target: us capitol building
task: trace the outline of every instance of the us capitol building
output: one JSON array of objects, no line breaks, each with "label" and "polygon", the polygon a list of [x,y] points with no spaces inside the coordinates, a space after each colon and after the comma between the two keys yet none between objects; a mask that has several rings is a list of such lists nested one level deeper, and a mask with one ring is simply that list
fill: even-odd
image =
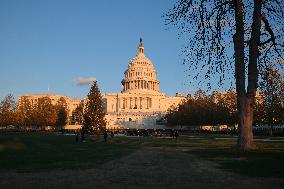
[{"label": "us capitol building", "polygon": [[130,60],[128,67],[124,73],[124,77],[121,82],[123,88],[121,93],[108,93],[102,95],[103,101],[103,106],[106,112],[107,127],[110,128],[118,127],[131,128],[155,128],[157,120],[160,120],[166,113],[170,107],[178,106],[177,105],[186,98],[178,93],[173,97],[166,96],[166,94],[159,91],[160,83],[157,77],[157,73],[153,64],[150,59],[148,59],[144,53],[144,47],[142,43],[142,38],[140,38],[137,55]]},{"label": "us capitol building", "polygon": [[[177,106],[185,97],[177,93],[175,97],[170,97],[163,93],[159,92],[160,83],[157,77],[157,73],[153,64],[144,54],[144,48],[142,42],[142,38],[140,38],[140,43],[138,47],[138,51],[136,56],[130,60],[128,67],[124,73],[124,78],[121,82],[123,87],[121,93],[110,93],[102,94],[103,106],[106,112],[107,128],[157,128],[157,120],[160,120],[166,113],[169,108]],[[65,98],[69,111],[68,113],[71,118],[72,112],[82,101],[86,101],[86,98],[82,100],[78,99],[74,99],[64,95],[54,94],[33,94],[31,95],[27,95],[19,96],[19,107],[23,105],[24,99],[29,99],[32,105],[36,104],[39,98],[48,97],[54,105],[61,98]],[[76,126],[69,125],[69,130]],[[76,128],[80,128],[82,126],[78,124]]]}]

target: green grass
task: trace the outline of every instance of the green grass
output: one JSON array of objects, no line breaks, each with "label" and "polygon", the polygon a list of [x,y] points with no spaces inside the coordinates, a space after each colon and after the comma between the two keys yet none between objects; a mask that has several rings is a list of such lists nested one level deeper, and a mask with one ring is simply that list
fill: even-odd
[{"label": "green grass", "polygon": [[97,138],[95,142],[87,141],[83,143],[81,142],[75,142],[75,136],[69,136],[50,134],[15,134],[3,135],[0,136],[0,169],[51,169],[57,168],[61,169],[72,168],[91,168],[108,161],[128,154],[135,150],[139,146],[136,141],[126,141],[120,138],[116,138],[105,143],[101,138]]},{"label": "green grass", "polygon": [[238,150],[233,147],[235,145],[235,141],[219,141],[214,145],[208,145],[207,147],[198,149],[194,149],[190,152],[201,158],[210,160],[218,163],[222,169],[233,171],[245,175],[253,176],[270,177],[279,177],[284,178],[284,143],[275,143],[271,142],[267,143],[261,142],[257,142],[258,149],[253,151],[248,151],[246,152]]},{"label": "green grass", "polygon": [[[277,177],[284,178],[284,142],[259,142],[261,141],[256,142],[257,148],[256,150],[247,152],[241,151],[235,148],[236,143],[236,139],[224,140],[216,140],[211,136],[201,136],[198,140],[194,140],[187,138],[180,138],[177,140],[162,139],[150,140],[144,140],[143,143],[144,146],[155,147],[172,147],[184,149],[190,154],[192,154],[199,158],[212,161],[218,163],[220,168],[223,169],[250,176],[273,177]],[[220,138],[219,135],[215,137]]]},{"label": "green grass", "polygon": [[[101,139],[97,138],[95,142],[88,141],[84,143],[75,143],[75,136],[68,136],[52,134],[2,134],[0,137],[0,169],[13,169],[22,170],[47,169],[92,168],[108,161],[122,157],[138,149],[145,147],[150,147],[173,148],[180,149],[181,153],[186,153],[191,154],[198,158],[213,161],[217,163],[221,169],[223,169],[239,173],[243,175],[270,177],[277,177],[284,178],[284,142],[256,142],[258,149],[254,151],[246,152],[240,151],[233,147],[237,141],[234,139],[215,140],[213,136],[200,136],[200,139],[191,139],[187,137],[180,137],[177,139],[169,139],[146,137],[133,138],[119,137],[115,137],[106,143]],[[180,158],[185,156],[179,156],[180,153],[173,152],[172,158]]]}]

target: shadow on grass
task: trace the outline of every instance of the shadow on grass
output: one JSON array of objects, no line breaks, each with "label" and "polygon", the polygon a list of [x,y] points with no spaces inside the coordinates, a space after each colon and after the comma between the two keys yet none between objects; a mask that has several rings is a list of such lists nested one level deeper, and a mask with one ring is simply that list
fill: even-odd
[{"label": "shadow on grass", "polygon": [[136,141],[127,141],[118,138],[110,139],[105,143],[101,137],[97,137],[93,143],[89,139],[85,142],[75,142],[75,136],[67,136],[51,134],[11,134],[11,135],[0,136],[0,169],[15,169],[19,170],[48,169],[61,169],[84,168],[93,168],[101,164],[128,154],[136,150],[139,146]]},{"label": "shadow on grass", "polygon": [[243,175],[263,177],[275,177],[284,178],[284,160],[284,144],[270,143],[265,143],[257,142],[258,149],[257,150],[245,152],[234,148],[233,146],[223,145],[217,145],[213,148],[213,146],[206,148],[197,149],[193,149],[189,152],[200,158],[208,160],[213,161],[219,164],[221,169],[232,171]]},{"label": "shadow on grass", "polygon": [[[212,161],[218,164],[220,168],[226,170],[235,172],[244,175],[252,176],[271,177],[275,177],[284,178],[284,143],[282,142],[279,143],[275,142],[257,142],[258,149],[254,151],[247,152],[241,151],[235,148],[236,140],[232,138],[232,140],[215,140],[210,136],[208,137],[204,137],[197,140],[194,140],[183,138],[168,140],[162,139],[150,140],[146,140],[143,142],[143,146],[154,147],[167,147],[180,148],[181,150],[194,155],[199,158]],[[178,158],[178,154],[175,154],[177,158]]]},{"label": "shadow on grass", "polygon": [[[243,175],[269,177],[277,177],[284,178],[284,143],[270,142],[257,142],[258,150],[247,152],[243,152],[233,148],[237,140],[216,140],[212,137],[204,137],[197,139],[193,139],[186,137],[181,137],[177,139],[144,137],[138,138],[117,137],[109,138],[108,142],[104,142],[102,138],[96,138],[94,142],[88,141],[84,143],[80,142],[75,142],[75,136],[69,136],[50,134],[24,134],[8,134],[0,136],[0,169],[15,169],[19,171],[25,171],[57,169],[72,169],[77,168],[81,169],[94,168],[102,164],[129,154],[143,147],[158,147],[166,149],[174,149],[168,158],[187,158],[180,153],[187,153],[192,154],[197,158],[208,160],[215,162],[223,169],[239,173]],[[187,157],[192,159],[192,156]]]}]

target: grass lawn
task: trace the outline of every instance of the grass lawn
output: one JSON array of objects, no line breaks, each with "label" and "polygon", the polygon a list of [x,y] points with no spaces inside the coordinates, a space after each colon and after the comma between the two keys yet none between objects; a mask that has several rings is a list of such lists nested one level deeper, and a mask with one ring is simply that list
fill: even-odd
[{"label": "grass lawn", "polygon": [[243,174],[252,176],[273,177],[280,177],[284,178],[284,143],[279,143],[273,142],[267,143],[261,142],[257,142],[258,149],[254,151],[246,152],[242,152],[238,150],[231,148],[231,143],[227,141],[218,141],[215,146],[211,146],[206,149],[196,149],[192,152],[202,158],[204,158],[218,162],[221,166],[221,168],[234,171]]},{"label": "grass lawn", "polygon": [[[220,165],[220,168],[251,176],[278,177],[284,178],[284,142],[265,142],[257,141],[258,150],[249,152],[242,152],[233,148],[236,142],[236,139],[222,139],[216,140],[211,136],[200,136],[200,138],[181,137],[177,139],[169,139],[146,137],[131,138],[123,137],[115,137],[106,143],[100,138],[94,142],[88,141],[84,143],[75,143],[75,136],[70,136],[51,134],[26,134],[21,133],[17,134],[0,134],[0,169],[34,170],[43,169],[48,169],[93,168],[105,162],[127,155],[136,150],[145,147],[150,147],[154,149],[173,148],[183,153],[191,154],[198,158],[214,161]],[[180,158],[179,153],[172,152],[171,158]]]},{"label": "grass lawn", "polygon": [[[280,142],[265,142],[257,141],[256,144],[258,149],[253,151],[246,152],[240,151],[235,148],[234,147],[236,143],[236,139],[216,140],[211,136],[202,136],[198,139],[192,140],[185,138],[171,141],[167,140],[159,140],[145,141],[144,145],[148,146],[165,147],[175,147],[179,148],[186,149],[186,152],[194,155],[198,158],[204,159],[216,162],[220,165],[220,168],[236,172],[245,175],[253,176],[272,177],[279,177],[284,178],[284,141]],[[220,135],[215,137],[220,138]]]},{"label": "grass lawn", "polygon": [[0,135],[0,169],[52,169],[57,168],[61,169],[70,168],[91,168],[105,162],[128,154],[137,148],[137,142],[133,141],[131,142],[120,139],[110,140],[106,143],[99,137],[94,143],[89,140],[85,142],[75,142],[75,136],[71,136],[51,134],[26,134],[20,133],[18,134],[4,134]]}]

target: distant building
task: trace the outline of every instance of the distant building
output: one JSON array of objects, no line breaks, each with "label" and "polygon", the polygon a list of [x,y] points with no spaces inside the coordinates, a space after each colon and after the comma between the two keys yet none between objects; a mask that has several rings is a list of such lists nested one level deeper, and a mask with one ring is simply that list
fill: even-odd
[{"label": "distant building", "polygon": [[228,129],[228,125],[201,125],[203,126],[199,126],[199,130],[204,131],[227,131]]},{"label": "distant building", "polygon": [[34,105],[38,103],[38,99],[40,98],[47,97],[50,99],[52,104],[55,105],[61,97],[65,99],[67,104],[68,112],[69,117],[71,117],[72,113],[76,108],[80,104],[81,100],[76,98],[71,98],[64,95],[54,94],[34,94],[30,95],[23,95],[18,97],[18,107],[23,106],[23,102],[25,98],[26,99],[30,101],[31,105]]},{"label": "distant building", "polygon": [[121,81],[123,88],[120,93],[107,93],[102,95],[103,99],[103,105],[106,112],[106,119],[109,128],[113,127],[146,128],[151,127],[155,129],[156,121],[162,118],[170,107],[177,106],[187,98],[178,93],[173,97],[166,96],[166,94],[159,91],[160,83],[157,77],[157,73],[153,64],[144,54],[144,48],[142,42],[142,38],[140,38],[140,43],[138,47],[138,51],[136,56],[130,60],[128,67],[124,73],[124,79]]}]

